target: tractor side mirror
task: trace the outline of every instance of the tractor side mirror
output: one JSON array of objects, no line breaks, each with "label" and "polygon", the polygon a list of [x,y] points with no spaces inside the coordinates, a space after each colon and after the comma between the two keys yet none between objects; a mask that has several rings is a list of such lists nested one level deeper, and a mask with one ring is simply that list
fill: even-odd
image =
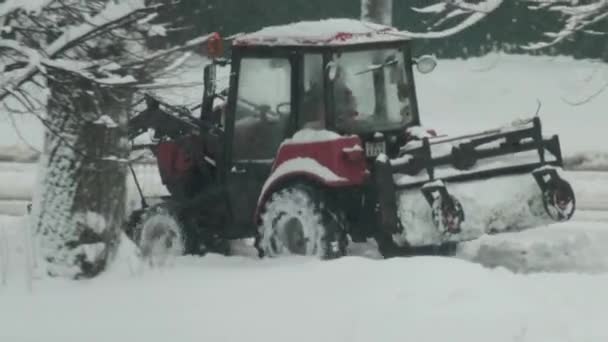
[{"label": "tractor side mirror", "polygon": [[418,71],[423,74],[426,74],[431,72],[435,69],[437,65],[437,61],[434,56],[426,55],[424,55],[415,60],[415,63]]}]

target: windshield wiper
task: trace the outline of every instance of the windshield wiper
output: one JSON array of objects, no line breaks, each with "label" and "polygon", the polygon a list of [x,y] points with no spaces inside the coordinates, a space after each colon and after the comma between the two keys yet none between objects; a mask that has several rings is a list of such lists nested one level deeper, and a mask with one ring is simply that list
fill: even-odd
[{"label": "windshield wiper", "polygon": [[373,64],[369,66],[365,69],[356,73],[355,74],[355,75],[359,75],[370,72],[382,69],[388,66],[392,66],[397,64],[399,60],[395,59],[391,59],[384,62],[386,63],[380,64]]}]

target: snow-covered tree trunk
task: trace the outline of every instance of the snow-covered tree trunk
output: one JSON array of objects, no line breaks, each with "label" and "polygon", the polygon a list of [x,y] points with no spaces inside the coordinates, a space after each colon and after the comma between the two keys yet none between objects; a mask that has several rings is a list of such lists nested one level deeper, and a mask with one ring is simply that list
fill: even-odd
[{"label": "snow-covered tree trunk", "polygon": [[117,244],[122,222],[125,216],[127,160],[128,156],[127,129],[127,113],[132,93],[125,88],[103,87],[83,78],[74,76],[62,71],[56,71],[48,82],[50,93],[48,101],[45,146],[41,162],[41,183],[33,207],[33,227],[50,275],[73,277],[91,277],[102,271],[113,254]]},{"label": "snow-covered tree trunk", "polygon": [[361,0],[361,19],[365,21],[372,22],[380,24],[388,25],[392,25],[393,9],[393,0]]}]

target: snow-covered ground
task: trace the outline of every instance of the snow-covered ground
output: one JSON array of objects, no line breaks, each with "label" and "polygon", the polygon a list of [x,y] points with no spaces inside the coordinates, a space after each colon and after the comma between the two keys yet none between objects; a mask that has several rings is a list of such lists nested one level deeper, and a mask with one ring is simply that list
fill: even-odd
[{"label": "snow-covered ground", "polygon": [[[259,260],[249,257],[224,257],[212,255],[202,258],[182,257],[166,268],[151,269],[140,265],[133,259],[120,259],[109,272],[92,281],[74,282],[58,279],[35,279],[30,293],[23,265],[23,236],[16,218],[3,217],[2,224],[13,227],[4,231],[11,241],[11,270],[6,285],[0,287],[0,338],[7,341],[174,341],[402,341],[409,339],[420,341],[565,341],[607,341],[608,335],[605,320],[608,278],[606,274],[593,275],[572,273],[523,275],[514,273],[503,268],[489,269],[477,264],[455,258],[425,257],[385,260],[376,260],[354,256],[326,262],[298,257]],[[606,224],[599,228],[608,232]]]},{"label": "snow-covered ground", "polygon": [[[424,124],[445,133],[458,134],[494,127],[535,113],[538,99],[543,103],[540,113],[546,130],[560,135],[564,152],[580,168],[597,170],[564,172],[576,191],[579,210],[572,221],[521,232],[489,236],[459,246],[456,258],[422,257],[378,261],[369,245],[355,246],[350,257],[328,262],[307,258],[287,258],[260,260],[250,256],[250,247],[240,246],[241,256],[178,257],[169,268],[151,269],[121,253],[109,272],[92,281],[76,282],[46,278],[35,271],[30,288],[28,240],[22,216],[0,216],[0,283],[0,333],[0,341],[250,341],[446,341],[608,341],[608,329],[604,320],[608,299],[608,273],[608,173],[598,171],[608,167],[608,150],[600,139],[608,123],[608,91],[579,106],[566,104],[594,93],[608,80],[608,65],[562,58],[493,55],[464,61],[441,61],[434,74],[416,76]],[[35,177],[35,165],[2,163],[0,167],[0,201],[18,206],[29,198]],[[21,137],[36,148],[42,145],[41,127],[30,117],[15,118]],[[0,116],[0,154],[24,146],[10,122]],[[149,192],[163,191],[152,171],[143,167],[138,173],[149,176]],[[200,91],[180,91],[175,94],[198,100]]]}]

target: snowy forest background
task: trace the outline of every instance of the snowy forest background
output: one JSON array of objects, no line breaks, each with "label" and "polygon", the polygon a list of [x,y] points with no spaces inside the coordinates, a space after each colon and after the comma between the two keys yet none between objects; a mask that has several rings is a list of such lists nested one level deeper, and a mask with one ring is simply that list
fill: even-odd
[{"label": "snowy forest background", "polygon": [[[578,32],[565,42],[542,50],[524,50],[519,47],[544,39],[546,32],[557,32],[563,28],[563,13],[547,10],[536,10],[533,1],[504,0],[500,6],[486,16],[483,20],[448,39],[422,39],[416,43],[418,53],[431,53],[441,58],[464,58],[481,55],[494,51],[517,53],[572,56],[576,58],[599,58],[608,62],[608,49],[605,44],[608,21],[601,21],[594,25],[592,29]],[[190,34],[218,31],[227,36],[243,32],[255,31],[261,27],[297,21],[336,17],[360,18],[361,8],[359,1],[345,0],[261,0],[253,1],[231,0],[183,0],[176,11],[181,14],[180,22],[193,30],[174,33],[175,39],[186,39]],[[400,29],[416,32],[422,32],[433,26],[444,14],[424,15],[414,8],[423,8],[437,2],[425,0],[393,0],[393,25]],[[447,27],[461,18],[455,17],[442,24]],[[549,1],[558,4],[575,4],[579,2],[565,1]],[[580,5],[595,1],[580,1]],[[482,1],[466,1],[470,3],[478,3]]]}]

